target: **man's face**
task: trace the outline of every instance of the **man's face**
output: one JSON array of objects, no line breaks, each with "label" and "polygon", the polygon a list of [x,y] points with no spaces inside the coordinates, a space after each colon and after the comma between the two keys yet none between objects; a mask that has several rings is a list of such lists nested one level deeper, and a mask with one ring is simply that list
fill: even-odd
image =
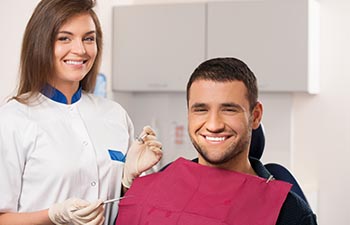
[{"label": "man's face", "polygon": [[[192,85],[189,91],[188,112],[188,129],[191,140],[193,144],[199,153],[199,162],[205,164],[217,167],[222,167],[226,168],[231,165],[240,161],[240,159],[247,158],[249,149],[252,127],[256,128],[260,121],[261,112],[251,114],[248,100],[246,96],[247,90],[243,82],[239,81],[217,82],[206,80],[197,80]],[[257,121],[254,117],[259,116],[259,122],[252,122]]]}]

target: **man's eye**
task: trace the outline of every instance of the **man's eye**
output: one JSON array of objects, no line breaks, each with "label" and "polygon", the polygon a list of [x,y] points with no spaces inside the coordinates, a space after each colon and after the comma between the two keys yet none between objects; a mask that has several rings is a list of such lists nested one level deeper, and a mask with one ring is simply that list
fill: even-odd
[{"label": "man's eye", "polygon": [[203,112],[208,111],[204,108],[196,108],[192,111],[197,112]]},{"label": "man's eye", "polygon": [[237,109],[233,108],[224,108],[223,111],[230,112],[237,112]]}]

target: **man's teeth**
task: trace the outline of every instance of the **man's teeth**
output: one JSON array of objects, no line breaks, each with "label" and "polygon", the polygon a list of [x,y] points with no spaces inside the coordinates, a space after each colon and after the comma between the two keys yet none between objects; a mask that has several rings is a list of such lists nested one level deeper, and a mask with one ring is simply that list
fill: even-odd
[{"label": "man's teeth", "polygon": [[68,64],[75,65],[77,65],[83,64],[83,61],[73,61],[69,60],[65,62]]},{"label": "man's teeth", "polygon": [[218,141],[216,142],[220,141],[224,141],[225,139],[225,137],[210,137],[206,136],[206,139],[210,141]]}]

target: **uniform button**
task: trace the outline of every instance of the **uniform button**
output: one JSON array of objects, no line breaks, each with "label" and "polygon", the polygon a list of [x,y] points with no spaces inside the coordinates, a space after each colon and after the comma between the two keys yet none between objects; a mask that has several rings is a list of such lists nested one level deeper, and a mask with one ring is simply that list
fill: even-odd
[{"label": "uniform button", "polygon": [[91,185],[92,187],[96,186],[96,182],[94,180],[92,183],[91,181]]},{"label": "uniform button", "polygon": [[87,141],[83,141],[83,145],[86,146],[88,145],[88,142]]}]

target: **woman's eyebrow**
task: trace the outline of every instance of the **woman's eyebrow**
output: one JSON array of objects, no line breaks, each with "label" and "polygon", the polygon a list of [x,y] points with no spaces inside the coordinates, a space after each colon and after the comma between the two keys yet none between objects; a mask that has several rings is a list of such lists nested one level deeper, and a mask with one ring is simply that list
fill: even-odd
[{"label": "woman's eyebrow", "polygon": [[[62,34],[75,35],[73,33],[69,31],[66,31],[62,30],[64,31],[60,31],[57,33],[61,34],[64,33]],[[92,30],[87,32],[86,31],[85,35],[94,34],[97,32],[94,30]]]}]

